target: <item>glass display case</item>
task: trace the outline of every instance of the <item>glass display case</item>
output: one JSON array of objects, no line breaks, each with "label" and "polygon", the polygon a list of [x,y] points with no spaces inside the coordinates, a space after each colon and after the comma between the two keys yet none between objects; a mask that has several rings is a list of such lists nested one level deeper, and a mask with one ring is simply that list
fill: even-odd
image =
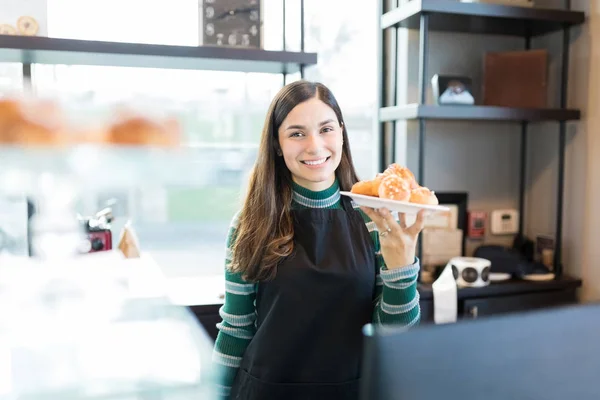
[{"label": "glass display case", "polygon": [[35,211],[28,210],[26,224],[27,255],[0,250],[0,399],[214,399],[215,372],[211,367],[212,341],[188,309],[171,303],[167,294],[164,276],[149,256],[128,258],[117,248],[109,251],[91,252],[90,238],[77,215],[77,202],[83,193],[109,188],[124,187],[149,179],[156,181],[175,179],[163,165],[185,154],[178,144],[181,132],[177,121],[148,107],[84,107],[58,98],[43,99],[23,95],[0,99],[0,197],[26,199]]}]

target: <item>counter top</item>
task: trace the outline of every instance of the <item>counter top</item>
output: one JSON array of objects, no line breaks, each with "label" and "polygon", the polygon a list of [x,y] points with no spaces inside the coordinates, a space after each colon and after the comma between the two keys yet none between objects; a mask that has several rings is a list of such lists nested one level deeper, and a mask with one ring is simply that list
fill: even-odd
[{"label": "counter top", "polygon": [[[579,279],[564,275],[557,279],[546,281],[529,281],[516,279],[500,282],[492,282],[489,286],[478,288],[462,288],[458,289],[457,294],[458,299],[464,299],[480,297],[489,297],[525,293],[565,289],[570,287],[577,288],[582,285],[582,281]],[[422,300],[433,300],[432,284],[419,284],[418,289]]]},{"label": "counter top", "polygon": [[[219,305],[223,304],[224,294],[224,279],[222,275],[201,276],[174,278],[168,279],[167,288],[169,296],[175,304],[187,306],[200,306]],[[537,282],[521,280],[511,280],[503,282],[493,282],[489,286],[480,288],[462,288],[458,290],[458,299],[464,299],[482,297],[487,297],[544,291],[558,290],[568,288],[579,288],[583,281],[572,277],[564,276],[554,280]],[[433,295],[431,284],[419,284],[418,289],[422,300],[433,300]]]}]

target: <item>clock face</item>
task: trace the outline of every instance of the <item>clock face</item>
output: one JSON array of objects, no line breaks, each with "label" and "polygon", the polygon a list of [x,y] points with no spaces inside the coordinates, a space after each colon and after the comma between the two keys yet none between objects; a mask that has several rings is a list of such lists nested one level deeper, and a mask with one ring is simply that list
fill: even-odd
[{"label": "clock face", "polygon": [[203,0],[202,7],[203,45],[261,48],[260,32],[261,31],[260,0]]}]

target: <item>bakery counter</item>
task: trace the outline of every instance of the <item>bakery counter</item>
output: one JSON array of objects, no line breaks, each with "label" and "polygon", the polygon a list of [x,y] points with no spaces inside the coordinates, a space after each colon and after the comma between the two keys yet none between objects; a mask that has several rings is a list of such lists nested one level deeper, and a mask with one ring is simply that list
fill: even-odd
[{"label": "bakery counter", "polygon": [[[582,284],[582,280],[567,276],[563,276],[554,280],[544,281],[511,280],[502,282],[493,282],[488,286],[480,288],[462,288],[457,290],[457,319],[474,319],[489,316],[517,312],[523,312],[543,308],[564,306],[577,303],[577,290]],[[418,289],[421,297],[420,302],[422,317],[422,323],[433,323],[433,317],[434,303],[432,286],[428,284],[420,284]]]},{"label": "bakery counter", "polygon": [[[563,276],[557,279],[546,281],[535,281],[517,280],[517,279],[499,282],[492,282],[489,286],[478,288],[464,288],[458,289],[457,295],[458,299],[469,299],[473,298],[512,295],[527,293],[569,289],[575,289],[581,286],[582,283],[580,279],[576,279],[568,276]],[[418,289],[422,300],[433,300],[432,284],[419,284]]]},{"label": "bakery counter", "polygon": [[[459,320],[470,319],[515,312],[523,312],[542,308],[557,307],[577,303],[577,290],[582,284],[581,280],[567,276],[558,279],[538,282],[518,280],[495,282],[486,287],[480,288],[469,288],[459,289],[457,295]],[[223,303],[223,278],[219,276],[205,277],[181,278],[174,280],[170,280],[169,291],[172,299],[176,304],[187,305],[214,340],[217,334],[216,324],[221,321],[219,314],[219,309]],[[433,323],[433,292],[430,284],[419,284],[420,304],[422,315],[421,324]]]}]

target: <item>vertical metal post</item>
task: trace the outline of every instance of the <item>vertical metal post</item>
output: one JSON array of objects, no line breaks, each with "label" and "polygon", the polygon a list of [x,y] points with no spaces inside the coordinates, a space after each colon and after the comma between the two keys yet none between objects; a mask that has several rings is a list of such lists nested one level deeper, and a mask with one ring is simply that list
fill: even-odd
[{"label": "vertical metal post", "polygon": [[[564,185],[565,154],[566,144],[566,121],[560,121],[559,126],[558,163],[557,203],[556,214],[556,228],[554,260],[554,271],[557,278],[562,275],[562,225],[563,217]],[[569,50],[570,32],[569,27],[566,23],[563,27],[561,82],[560,91],[560,108],[566,108],[568,95],[567,91],[569,68]],[[571,0],[565,0],[565,9],[571,9]]]},{"label": "vertical metal post", "polygon": [[[282,51],[286,51],[287,49],[286,36],[286,1],[282,0]],[[284,87],[287,83],[287,69],[284,63],[282,74],[283,82]]]},{"label": "vertical metal post", "polygon": [[[381,107],[389,106],[395,104],[395,93],[396,83],[394,80],[397,74],[393,71],[397,68],[397,29],[392,27],[385,30],[381,28],[381,16],[398,4],[396,0],[379,0],[377,31],[378,51],[377,58],[380,64],[377,84],[379,89],[378,108],[378,118]],[[378,122],[379,158],[379,171],[383,171],[390,162],[390,157],[388,153],[392,139],[395,134],[395,122]]]},{"label": "vertical metal post", "polygon": [[[418,73],[419,85],[419,104],[424,105],[426,101],[427,75],[428,51],[428,33],[429,15],[423,12],[420,17],[419,48],[419,69]],[[418,180],[421,185],[425,185],[425,121],[423,118],[419,118],[418,151]],[[422,260],[422,236],[420,234],[417,245],[417,257]]]},{"label": "vertical metal post", "polygon": [[[305,51],[305,5],[304,0],[300,0],[300,8],[301,6],[300,13],[300,51],[303,52]],[[301,63],[300,68],[300,73],[301,79],[304,79],[304,73],[305,65]]]},{"label": "vertical metal post", "polygon": [[29,63],[23,63],[22,66],[22,71],[23,87],[24,91],[28,91],[33,89],[32,87],[31,76],[32,78],[31,64]]},{"label": "vertical metal post", "polygon": [[[554,260],[554,272],[558,278],[562,273],[562,231],[564,192],[564,177],[565,161],[566,139],[566,121],[559,121],[558,165],[557,201],[556,216],[556,229]],[[568,26],[564,26],[563,31],[561,84],[560,107],[567,108],[567,88],[569,60],[569,46],[570,34]]]},{"label": "vertical metal post", "polygon": [[377,167],[378,171],[381,171],[385,162],[385,147],[384,143],[385,129],[386,124],[380,121],[381,108],[385,105],[385,66],[387,57],[386,52],[385,39],[385,35],[381,26],[381,18],[385,10],[385,0],[377,0],[377,11],[376,16],[377,20],[376,25],[376,58],[378,65],[376,80],[377,91],[376,104],[377,121],[376,126],[377,143],[378,147],[376,155],[377,159]]},{"label": "vertical metal post", "polygon": [[[519,192],[519,223],[518,230],[519,239],[524,238],[524,225],[525,203],[526,180],[527,174],[527,159],[528,123],[524,120],[521,124],[521,133],[520,156]],[[525,50],[529,50],[531,47],[531,36],[529,32],[525,39]]]},{"label": "vertical metal post", "polygon": [[[398,63],[399,43],[398,38],[399,32],[399,28],[393,27],[395,28],[390,28],[390,32],[393,36],[390,41],[389,48],[392,49],[390,57],[390,66],[392,69],[390,76],[389,74],[390,80],[388,83],[388,106],[398,106],[398,78],[399,72]],[[398,121],[391,121],[389,127],[388,144],[387,148],[388,150],[386,155],[387,159],[385,165],[386,167],[396,161],[397,125]],[[393,7],[398,7],[399,5],[397,1],[393,5]]]},{"label": "vertical metal post", "polygon": [[282,28],[282,50],[285,51],[287,50],[286,35],[286,7],[286,1],[282,0],[282,23],[283,21]]},{"label": "vertical metal post", "polygon": [[[419,103],[423,106],[426,102],[427,74],[428,52],[428,33],[429,15],[423,12],[420,17],[419,66]],[[425,185],[425,123],[424,119],[419,119],[418,156],[418,179],[421,185]]]}]

